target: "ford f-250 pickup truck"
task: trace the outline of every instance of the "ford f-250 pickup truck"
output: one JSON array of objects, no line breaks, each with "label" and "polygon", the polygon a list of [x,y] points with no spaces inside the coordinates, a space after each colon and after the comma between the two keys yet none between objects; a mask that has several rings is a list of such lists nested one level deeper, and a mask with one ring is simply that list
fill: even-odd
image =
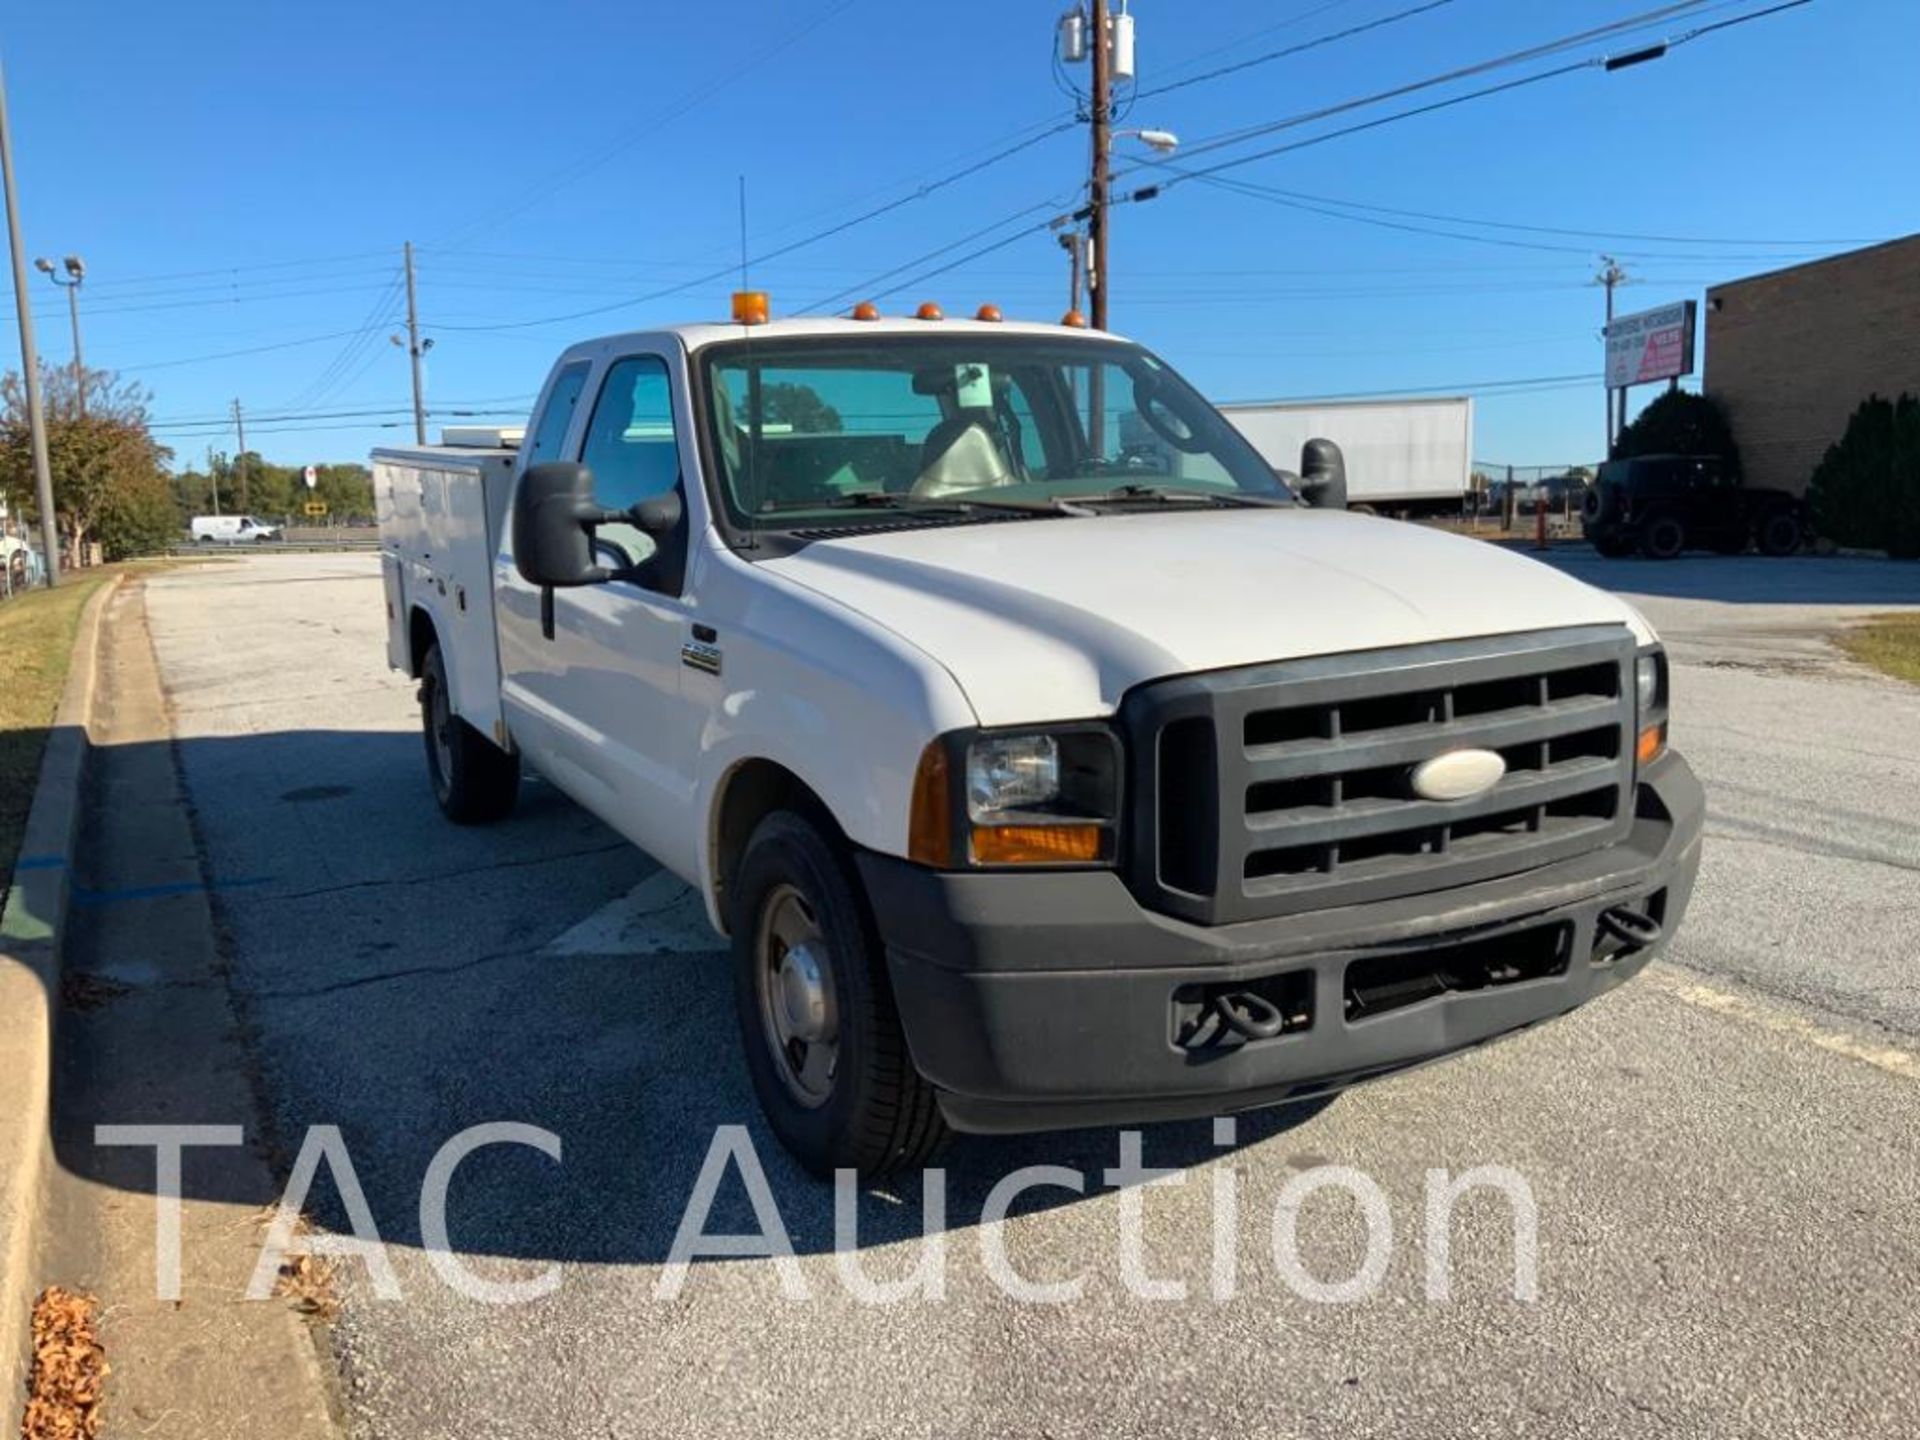
[{"label": "ford f-250 pickup truck", "polygon": [[751,1082],[774,1132],[809,1168],[876,1171],[923,1162],[948,1130],[1013,1131],[1217,1114],[1311,1096],[1456,1052],[1568,1011],[1640,971],[1679,923],[1698,867],[1703,791],[1668,741],[1668,665],[1649,625],[1627,604],[1531,559],[1473,540],[1345,512],[1338,449],[1310,441],[1298,477],[1277,472],[1172,369],[1136,343],[1067,326],[870,317],[692,325],[581,342],[559,356],[517,448],[428,447],[375,454],[392,665],[418,678],[432,791],[454,822],[504,817],[527,765],[700,891],[730,958]]}]

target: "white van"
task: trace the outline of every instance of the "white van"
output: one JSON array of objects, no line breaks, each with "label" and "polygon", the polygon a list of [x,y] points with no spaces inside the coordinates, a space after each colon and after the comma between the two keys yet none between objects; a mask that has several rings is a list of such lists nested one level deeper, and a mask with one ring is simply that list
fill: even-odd
[{"label": "white van", "polygon": [[267,524],[249,515],[194,516],[190,523],[190,533],[197,543],[243,543],[276,540],[280,538],[280,527]]}]

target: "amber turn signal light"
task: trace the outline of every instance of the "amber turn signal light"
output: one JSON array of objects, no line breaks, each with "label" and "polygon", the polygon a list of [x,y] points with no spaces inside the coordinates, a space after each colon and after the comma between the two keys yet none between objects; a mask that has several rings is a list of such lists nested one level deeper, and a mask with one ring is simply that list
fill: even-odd
[{"label": "amber turn signal light", "polygon": [[979,826],[972,831],[971,858],[975,864],[1000,865],[1089,863],[1101,859],[1105,832],[1101,826],[1089,824]]},{"label": "amber turn signal light", "polygon": [[918,763],[910,800],[908,857],[915,862],[935,868],[949,868],[954,860],[949,762],[946,747],[938,739],[925,747]]},{"label": "amber turn signal light", "polygon": [[1645,765],[1655,759],[1665,750],[1667,741],[1667,726],[1664,721],[1643,729],[1639,734],[1636,747],[1636,760],[1641,765]]}]

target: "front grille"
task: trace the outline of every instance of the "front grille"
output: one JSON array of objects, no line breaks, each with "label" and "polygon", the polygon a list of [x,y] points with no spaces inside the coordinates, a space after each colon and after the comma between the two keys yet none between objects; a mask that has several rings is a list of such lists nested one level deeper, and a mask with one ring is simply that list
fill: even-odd
[{"label": "front grille", "polygon": [[[1131,692],[1120,709],[1133,769],[1128,879],[1144,904],[1205,923],[1224,923],[1418,893],[1516,872],[1616,841],[1631,824],[1634,641],[1623,627],[1586,627],[1289,662],[1155,682]],[[1420,762],[1461,749],[1493,750],[1507,771],[1488,792],[1466,801],[1433,801],[1415,795],[1410,776]]]}]

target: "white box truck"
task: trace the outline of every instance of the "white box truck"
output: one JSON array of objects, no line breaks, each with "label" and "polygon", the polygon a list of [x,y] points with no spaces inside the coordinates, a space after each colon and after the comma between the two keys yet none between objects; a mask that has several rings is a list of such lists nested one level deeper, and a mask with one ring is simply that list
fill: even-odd
[{"label": "white box truck", "polygon": [[1338,447],[1311,441],[1296,491],[1166,363],[1125,339],[1075,328],[930,318],[689,325],[583,341],[559,355],[520,446],[391,448],[374,453],[392,665],[419,679],[428,780],[452,821],[500,820],[529,766],[698,890],[727,949],[747,1070],[773,1130],[809,1168],[875,1171],[923,1162],[949,1128],[1012,1131],[1223,1113],[1314,1095],[1459,1051],[1568,1011],[1638,972],[1682,919],[1699,861],[1703,794],[1668,740],[1667,662],[1652,630],[1628,604],[1517,553],[1345,512]]},{"label": "white box truck", "polygon": [[1344,454],[1350,508],[1397,517],[1459,513],[1470,491],[1473,436],[1473,400],[1463,396],[1453,397],[1222,404],[1219,408],[1275,468],[1291,471],[1305,441],[1318,436],[1334,441]]}]

